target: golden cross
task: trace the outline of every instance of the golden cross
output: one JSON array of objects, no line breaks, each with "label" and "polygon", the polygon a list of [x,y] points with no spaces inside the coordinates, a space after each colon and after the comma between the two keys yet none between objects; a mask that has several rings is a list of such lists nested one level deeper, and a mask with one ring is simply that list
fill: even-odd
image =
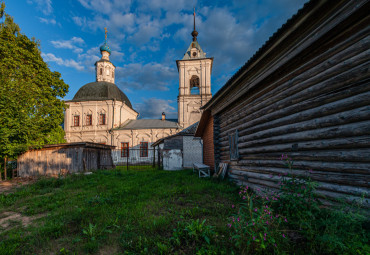
[{"label": "golden cross", "polygon": [[105,40],[107,40],[107,28],[106,27],[104,28],[105,32]]}]

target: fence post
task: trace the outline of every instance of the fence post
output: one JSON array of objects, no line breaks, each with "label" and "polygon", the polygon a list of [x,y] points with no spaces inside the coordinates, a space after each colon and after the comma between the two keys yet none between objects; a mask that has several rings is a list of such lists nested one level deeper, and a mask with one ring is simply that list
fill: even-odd
[{"label": "fence post", "polygon": [[126,170],[130,169],[129,168],[129,164],[128,166],[129,163],[129,159],[130,153],[131,152],[127,151],[126,160]]},{"label": "fence post", "polygon": [[160,149],[158,145],[158,169],[160,169]]},{"label": "fence post", "polygon": [[155,168],[155,151],[156,151],[155,147],[153,147],[153,168]]}]

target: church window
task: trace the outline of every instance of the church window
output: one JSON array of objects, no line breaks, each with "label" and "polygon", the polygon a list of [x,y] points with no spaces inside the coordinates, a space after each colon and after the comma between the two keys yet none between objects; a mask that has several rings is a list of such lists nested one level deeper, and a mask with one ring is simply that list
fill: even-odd
[{"label": "church window", "polygon": [[74,116],[73,121],[73,126],[79,126],[79,121],[80,117],[81,116],[78,115]]},{"label": "church window", "polygon": [[141,142],[140,145],[140,157],[148,157],[148,142]]},{"label": "church window", "polygon": [[114,78],[114,71],[112,71],[112,78]]},{"label": "church window", "polygon": [[99,125],[106,125],[106,114],[103,113],[99,115]]},{"label": "church window", "polygon": [[129,157],[129,143],[127,142],[122,142],[121,145],[121,157]]},{"label": "church window", "polygon": [[100,68],[99,73],[101,76],[103,72],[102,68]]},{"label": "church window", "polygon": [[199,95],[200,91],[199,90],[199,86],[200,82],[199,81],[199,77],[195,75],[193,75],[190,80],[190,94],[195,95]]},{"label": "church window", "polygon": [[87,126],[91,126],[92,124],[92,116],[93,115],[90,114],[86,115],[86,124]]}]

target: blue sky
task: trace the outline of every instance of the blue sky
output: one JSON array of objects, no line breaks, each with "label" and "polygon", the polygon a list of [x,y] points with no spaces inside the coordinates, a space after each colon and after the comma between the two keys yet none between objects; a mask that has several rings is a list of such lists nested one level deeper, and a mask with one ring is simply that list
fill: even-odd
[{"label": "blue sky", "polygon": [[104,43],[104,27],[108,28],[108,44],[112,50],[111,60],[116,67],[116,84],[129,98],[134,107],[140,114],[141,118],[159,118],[163,111],[169,118],[177,118],[178,74],[175,61],[182,58],[192,39],[191,34],[193,27],[193,7],[195,6],[197,15],[196,20],[199,44],[209,57],[214,57],[212,80],[212,94],[216,93],[225,83],[263,44],[282,24],[302,7],[306,0],[246,0],[224,1],[209,0],[205,1],[184,0],[5,0],[6,12],[14,17],[15,22],[21,27],[21,32],[40,41],[43,59],[49,64],[51,70],[60,72],[64,81],[71,86],[65,100],[71,99],[81,86],[95,80],[94,62],[101,58],[99,47]]}]

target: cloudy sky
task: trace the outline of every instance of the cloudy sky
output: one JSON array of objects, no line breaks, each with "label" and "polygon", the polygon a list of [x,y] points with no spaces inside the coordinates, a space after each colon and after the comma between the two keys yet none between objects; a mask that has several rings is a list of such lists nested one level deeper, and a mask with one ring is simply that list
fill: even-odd
[{"label": "cloudy sky", "polygon": [[263,44],[274,32],[302,7],[307,0],[238,0],[232,1],[210,0],[205,1],[187,0],[5,0],[7,13],[14,17],[15,22],[19,24],[23,33],[40,41],[42,54],[45,61],[49,63],[51,70],[60,72],[64,80],[70,87],[66,100],[72,99],[80,87],[95,80],[94,62],[101,58],[99,47],[104,43],[104,27],[108,28],[108,44],[112,50],[111,61],[116,65],[116,85],[126,93],[134,107],[140,114],[140,118],[160,118],[160,113],[165,112],[169,118],[177,118],[178,74],[175,61],[182,58],[192,39],[191,34],[193,27],[193,8],[196,7],[196,23],[198,34],[198,41],[208,57],[214,57],[212,80],[212,94],[216,93],[225,83]]}]

